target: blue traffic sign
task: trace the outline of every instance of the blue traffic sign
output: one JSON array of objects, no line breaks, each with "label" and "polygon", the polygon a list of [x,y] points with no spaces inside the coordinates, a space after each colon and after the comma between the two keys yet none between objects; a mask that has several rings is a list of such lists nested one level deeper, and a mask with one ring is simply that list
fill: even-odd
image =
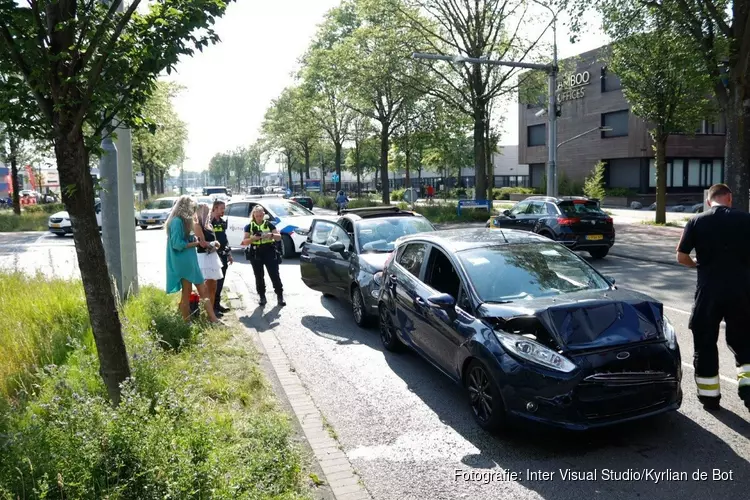
[{"label": "blue traffic sign", "polygon": [[331,178],[333,183],[339,182],[340,178],[338,174],[334,173]]}]

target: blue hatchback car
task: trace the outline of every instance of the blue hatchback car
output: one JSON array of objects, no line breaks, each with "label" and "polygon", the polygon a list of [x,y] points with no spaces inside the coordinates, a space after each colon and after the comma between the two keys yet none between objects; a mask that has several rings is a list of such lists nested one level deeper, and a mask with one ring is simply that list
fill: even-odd
[{"label": "blue hatchback car", "polygon": [[620,289],[572,251],[542,236],[514,230],[480,229],[424,233],[401,238],[384,269],[379,303],[380,335],[384,347],[393,352],[406,344],[465,389],[477,423],[486,430],[500,430],[511,416],[578,430],[610,425],[678,409],[681,404],[681,358],[674,329],[663,313],[662,304],[645,295]]}]

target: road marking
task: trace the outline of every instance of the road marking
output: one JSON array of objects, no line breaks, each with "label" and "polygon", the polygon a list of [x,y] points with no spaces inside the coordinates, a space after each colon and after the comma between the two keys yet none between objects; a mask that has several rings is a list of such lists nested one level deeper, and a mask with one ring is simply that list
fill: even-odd
[{"label": "road marking", "polygon": [[49,233],[45,233],[41,235],[36,239],[36,240],[34,244],[40,244],[42,240],[46,238],[48,234]]}]

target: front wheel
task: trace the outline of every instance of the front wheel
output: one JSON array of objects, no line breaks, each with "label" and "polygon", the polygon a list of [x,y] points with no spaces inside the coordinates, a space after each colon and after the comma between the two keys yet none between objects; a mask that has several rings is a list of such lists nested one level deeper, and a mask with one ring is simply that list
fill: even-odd
[{"label": "front wheel", "polygon": [[599,247],[601,248],[597,248],[589,250],[588,251],[589,253],[593,259],[601,259],[607,256],[609,249],[608,247]]},{"label": "front wheel", "polygon": [[148,226],[142,225],[139,227],[143,230],[147,230],[148,228]]},{"label": "front wheel", "polygon": [[402,349],[403,345],[401,341],[398,337],[396,331],[392,318],[385,305],[381,303],[379,306],[379,324],[381,341],[386,350],[393,352],[397,352]]},{"label": "front wheel", "polygon": [[360,288],[355,286],[352,291],[351,301],[352,305],[352,310],[355,322],[360,327],[366,327],[368,324],[370,319],[366,309],[367,307]]},{"label": "front wheel", "polygon": [[465,375],[465,386],[468,393],[470,407],[475,420],[479,426],[488,431],[493,432],[500,430],[505,422],[506,417],[504,405],[502,401],[499,389],[490,375],[484,364],[474,359],[470,364]]},{"label": "front wheel", "polygon": [[64,233],[52,233],[54,234],[58,237],[64,237],[67,235]]},{"label": "front wheel", "polygon": [[282,242],[282,250],[283,258],[290,258],[295,255],[295,251],[294,244],[292,238],[288,235],[282,235],[281,244]]}]

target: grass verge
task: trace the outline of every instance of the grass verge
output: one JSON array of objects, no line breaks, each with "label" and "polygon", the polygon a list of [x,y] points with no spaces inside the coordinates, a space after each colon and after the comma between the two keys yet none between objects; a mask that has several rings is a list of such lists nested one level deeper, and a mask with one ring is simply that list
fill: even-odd
[{"label": "grass verge", "polygon": [[46,231],[48,228],[48,222],[49,214],[42,212],[29,213],[25,212],[20,216],[16,215],[9,209],[0,213],[0,232],[38,231]]},{"label": "grass verge", "polygon": [[685,224],[681,224],[676,222],[656,223],[655,221],[649,220],[644,220],[640,222],[643,223],[641,224],[659,227],[670,227],[683,228]]},{"label": "grass verge", "polygon": [[[10,303],[0,300],[0,317],[4,317],[3,336],[12,332],[25,349],[0,351],[0,366],[13,363],[2,380],[6,393],[0,397],[0,498],[97,498],[124,499],[201,498],[284,499],[305,498],[300,455],[292,442],[292,429],[286,416],[278,410],[271,391],[257,365],[257,356],[234,330],[187,326],[177,314],[174,298],[148,287],[124,306],[122,316],[133,376],[125,385],[121,404],[115,409],[108,403],[92,344],[79,284],[0,274],[0,292],[5,300],[8,287],[24,284],[34,292]],[[64,301],[55,313],[42,310],[57,301]],[[59,325],[50,328],[59,330],[52,339],[45,338],[54,319]],[[7,315],[13,307],[21,307],[8,327]],[[31,323],[27,317],[42,316]]]}]

